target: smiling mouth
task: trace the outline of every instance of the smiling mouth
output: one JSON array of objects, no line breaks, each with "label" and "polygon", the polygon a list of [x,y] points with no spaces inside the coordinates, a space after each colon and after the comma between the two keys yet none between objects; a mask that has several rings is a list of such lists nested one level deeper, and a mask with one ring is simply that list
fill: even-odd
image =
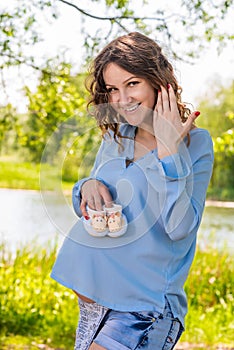
[{"label": "smiling mouth", "polygon": [[137,104],[127,108],[123,108],[124,112],[133,112],[139,107],[141,103],[139,103]]}]

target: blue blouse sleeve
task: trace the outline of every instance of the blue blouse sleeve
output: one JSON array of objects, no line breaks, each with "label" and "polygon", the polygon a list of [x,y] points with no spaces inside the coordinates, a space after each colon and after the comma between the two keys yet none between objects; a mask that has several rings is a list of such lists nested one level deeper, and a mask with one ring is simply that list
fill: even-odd
[{"label": "blue blouse sleeve", "polygon": [[213,146],[211,138],[207,131],[202,130],[193,134],[191,138],[189,157],[182,152],[161,159],[160,164],[161,175],[164,179],[166,188],[166,194],[161,207],[161,213],[162,223],[167,233],[172,240],[179,240],[184,238],[200,226],[201,219],[204,208],[207,188],[211,177],[214,157],[213,154]]}]

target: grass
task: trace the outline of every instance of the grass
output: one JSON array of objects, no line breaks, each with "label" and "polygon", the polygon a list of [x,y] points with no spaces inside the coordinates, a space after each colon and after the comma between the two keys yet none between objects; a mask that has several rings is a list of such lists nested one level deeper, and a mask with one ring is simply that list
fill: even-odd
[{"label": "grass", "polygon": [[72,187],[75,181],[71,182],[66,182],[61,180],[61,175],[58,169],[54,166],[47,164],[37,164],[26,162],[19,162],[16,158],[8,157],[6,158],[0,158],[0,188],[5,188],[35,190],[54,190],[60,186],[61,187],[66,190],[70,190]]},{"label": "grass", "polygon": [[185,287],[186,292],[188,296],[189,306],[189,312],[186,319],[187,328],[181,340],[196,343],[204,343],[210,345],[221,343],[233,345],[234,323],[233,315],[234,311],[234,297],[233,293],[234,279],[234,262],[233,257],[224,251],[220,251],[214,248],[210,248],[205,251],[198,249],[187,281]]},{"label": "grass", "polygon": [[[6,244],[2,243],[0,261],[1,272],[0,279],[0,349],[7,349],[72,349],[74,344],[75,332],[78,316],[77,300],[73,292],[61,286],[49,277],[50,272],[56,256],[57,247],[56,243],[46,244],[46,248],[38,246],[33,242],[18,250],[13,256]],[[224,251],[221,252],[211,248],[205,251],[198,250],[186,286],[186,290],[189,301],[189,311],[186,321],[186,331],[180,341],[198,344],[204,343],[204,348],[214,349],[217,344],[233,345],[233,334],[234,328],[233,311],[234,259]]]},{"label": "grass", "polygon": [[63,349],[72,348],[74,341],[74,332],[77,322],[78,314],[77,301],[74,293],[55,282],[49,276],[56,254],[56,245],[51,245],[47,244],[44,248],[36,245],[32,242],[31,244],[16,251],[15,256],[12,255],[6,245],[2,243],[0,263],[1,268],[0,283],[1,306],[0,313],[0,330],[2,347],[13,340],[31,339],[36,343],[58,346]]}]

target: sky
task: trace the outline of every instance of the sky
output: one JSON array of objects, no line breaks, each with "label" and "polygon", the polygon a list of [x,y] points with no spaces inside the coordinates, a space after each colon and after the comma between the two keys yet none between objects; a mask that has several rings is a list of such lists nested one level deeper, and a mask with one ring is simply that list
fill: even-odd
[{"label": "sky", "polygon": [[[183,89],[183,100],[192,103],[195,109],[199,99],[205,95],[209,94],[209,90],[212,89],[212,83],[215,79],[220,81],[223,86],[228,85],[234,78],[234,61],[233,42],[219,55],[212,44],[207,51],[201,53],[200,57],[193,65],[182,62],[174,62],[177,77]],[[32,48],[38,54],[45,56],[54,56],[60,50],[66,48],[66,52],[65,57],[72,60],[73,62],[77,62],[77,66],[82,63],[82,59],[84,56],[84,51],[82,47],[82,36],[81,38],[82,23],[81,16],[78,11],[58,1],[59,19],[52,24],[44,23],[40,29],[44,38],[43,42],[36,48]],[[17,88],[15,84],[15,76],[16,72],[13,71],[7,75],[10,88],[10,97],[18,107],[20,111],[24,111],[26,102]],[[18,80],[19,85],[27,83],[31,88],[35,87],[36,81],[33,77],[29,78],[23,81]],[[96,8],[91,8],[90,11],[95,14],[99,11],[100,16],[104,14],[101,5]],[[95,21],[85,23],[90,27],[100,26],[100,22]],[[87,1],[81,0],[79,3],[80,7],[87,9]],[[141,3],[141,1],[134,1],[136,11],[141,11],[136,5]],[[230,19],[221,25],[230,27]],[[154,4],[162,2],[162,0],[150,1],[148,3]],[[173,0],[174,7],[179,0]],[[9,4],[14,2],[9,0]],[[0,94],[0,104],[2,99]],[[176,10],[172,8],[172,11]]]}]

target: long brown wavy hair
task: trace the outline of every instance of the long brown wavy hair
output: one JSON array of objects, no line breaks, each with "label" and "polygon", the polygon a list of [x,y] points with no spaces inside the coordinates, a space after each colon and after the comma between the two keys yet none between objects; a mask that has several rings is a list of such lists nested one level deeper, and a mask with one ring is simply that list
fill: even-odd
[{"label": "long brown wavy hair", "polygon": [[94,114],[98,124],[102,131],[103,135],[111,129],[114,133],[115,140],[122,136],[119,131],[119,125],[121,121],[121,117],[111,106],[108,102],[109,97],[103,76],[104,70],[109,63],[115,63],[125,70],[135,75],[145,79],[150,83],[155,90],[155,94],[156,98],[161,85],[167,88],[168,82],[174,90],[177,101],[178,108],[182,122],[185,122],[188,116],[191,112],[181,100],[181,94],[182,90],[176,79],[172,65],[164,55],[160,46],[155,41],[144,35],[138,32],[133,32],[119,37],[112,41],[106,46],[102,50],[93,61],[86,84],[87,89],[90,93],[90,100],[88,103],[88,108],[95,105]]}]

